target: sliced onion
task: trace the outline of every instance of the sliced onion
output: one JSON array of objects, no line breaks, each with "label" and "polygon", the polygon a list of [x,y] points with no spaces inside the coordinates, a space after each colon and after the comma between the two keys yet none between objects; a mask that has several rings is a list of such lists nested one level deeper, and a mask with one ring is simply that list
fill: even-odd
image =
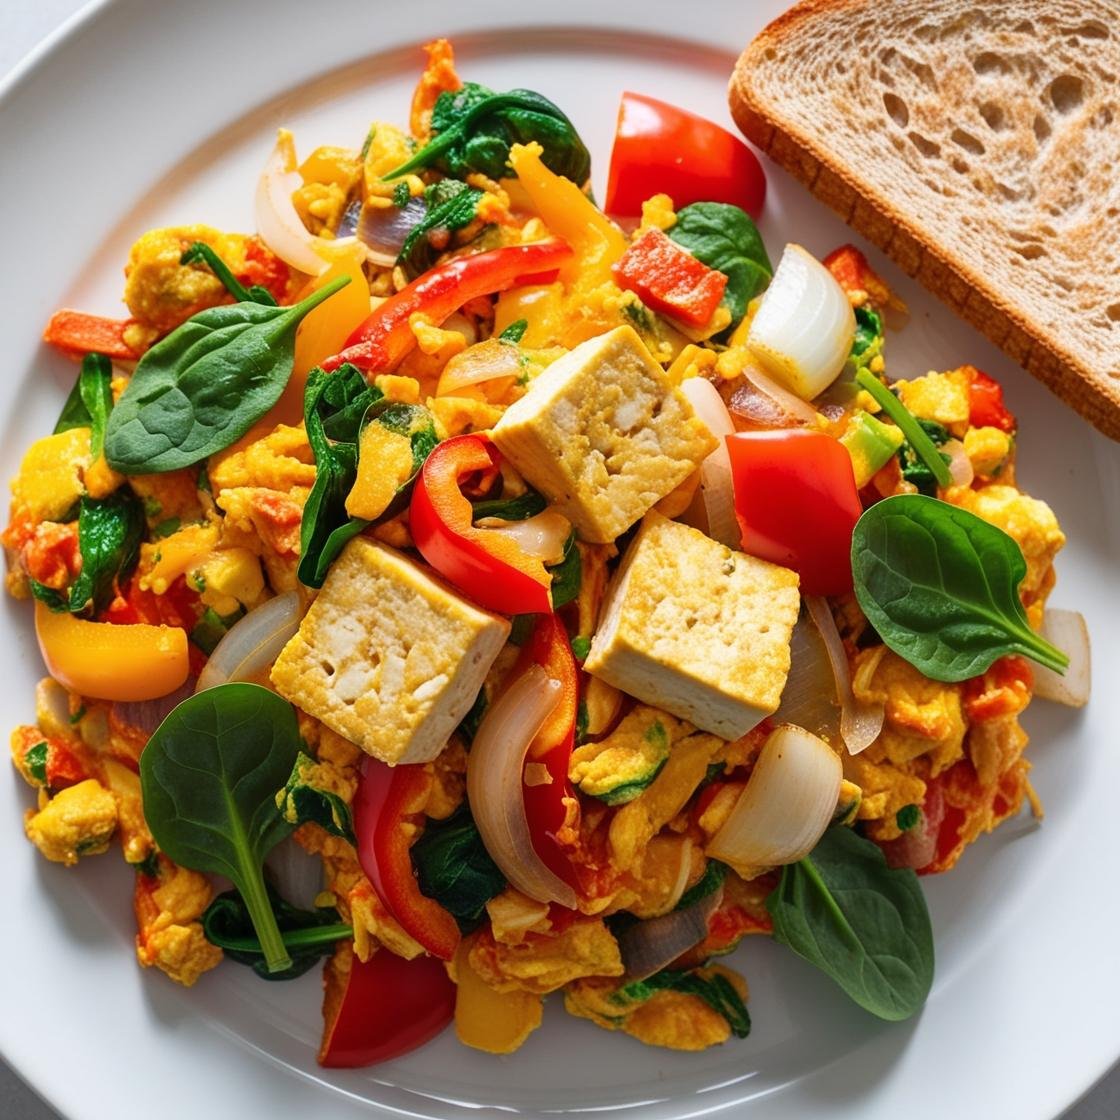
[{"label": "sliced onion", "polygon": [[732,866],[745,880],[755,877],[761,870],[797,862],[813,849],[835,814],[843,774],[840,757],[825,741],[794,725],[781,725],[767,738],[745,788],[722,827],[711,840],[705,853]]},{"label": "sliced onion", "polygon": [[733,483],[730,460],[725,437],[735,432],[734,424],[721,396],[713,384],[703,377],[691,377],[682,382],[681,390],[692,405],[697,415],[719,441],[718,447],[706,457],[700,468],[700,484],[703,503],[707,519],[707,532],[710,537],[731,548],[740,549],[742,542],[742,535],[735,511]]},{"label": "sliced onion", "polygon": [[521,550],[547,564],[559,563],[563,558],[567,541],[571,534],[571,523],[560,513],[550,508],[534,516],[520,521],[509,521],[492,517],[481,518],[475,525],[514,541]]},{"label": "sliced onion", "polygon": [[942,446],[941,450],[950,457],[948,468],[953,485],[966,487],[971,486],[975,476],[972,464],[961,441],[953,439],[945,442]]},{"label": "sliced onion", "polygon": [[818,420],[818,412],[814,407],[789,391],[772,378],[754,362],[748,362],[743,370],[743,377],[755,394],[760,395],[770,406],[767,411],[761,402],[748,400],[745,386],[736,391],[732,398],[731,410],[748,420],[766,427],[791,427],[799,425],[815,426]]},{"label": "sliced onion", "polygon": [[849,662],[832,614],[825,599],[817,596],[805,596],[804,601],[811,617],[819,632],[827,651],[835,681],[836,693],[841,705],[841,719],[840,730],[849,754],[855,755],[863,751],[875,741],[881,733],[885,716],[884,705],[857,702],[852,689]]},{"label": "sliced onion", "polygon": [[323,887],[323,864],[319,856],[303,849],[293,836],[289,836],[269,852],[264,863],[271,876],[275,887],[284,900],[299,908],[311,908]]},{"label": "sliced onion", "polygon": [[665,904],[665,909],[670,910],[677,905],[688,886],[688,881],[691,876],[693,860],[692,855],[694,844],[685,836],[679,842],[679,856],[678,873],[672,890]]},{"label": "sliced onion", "polygon": [[659,972],[682,954],[701,942],[707,937],[710,918],[722,900],[722,887],[710,893],[689,906],[657,917],[636,923],[619,934],[618,943],[627,978],[631,980],[640,980]]},{"label": "sliced onion", "polygon": [[195,691],[196,681],[189,677],[187,682],[175,691],[157,699],[143,701],[113,702],[112,713],[115,719],[147,734],[151,735],[173,709],[183,700],[187,699]]},{"label": "sliced onion", "polygon": [[795,624],[790,645],[791,666],[781,697],[781,704],[772,718],[777,723],[791,723],[829,741],[835,741],[840,734],[841,712],[831,660],[820,632],[807,613]]},{"label": "sliced onion", "polygon": [[393,205],[378,207],[367,204],[363,206],[355,231],[357,238],[367,247],[369,258],[375,263],[383,267],[393,267],[408,236],[425,215],[426,206],[422,198],[416,197],[400,208]]},{"label": "sliced onion", "polygon": [[488,709],[473,740],[467,767],[467,792],[471,809],[486,849],[512,886],[537,902],[557,902],[573,910],[578,902],[574,890],[545,865],[533,848],[524,802],[522,771],[528,747],[558,703],[562,689],[561,683],[548,677],[543,668],[533,664]]},{"label": "sliced onion", "polygon": [[746,344],[770,374],[804,401],[812,400],[832,383],[844,368],[855,333],[855,316],[847,296],[831,272],[801,246],[792,243],[787,246],[750,326]]},{"label": "sliced onion", "polygon": [[1091,686],[1091,659],[1089,634],[1084,618],[1079,612],[1048,608],[1044,613],[1041,634],[1052,644],[1070,657],[1070,663],[1064,675],[1040,665],[1033,665],[1035,695],[1071,707],[1082,707],[1089,701]]},{"label": "sliced onion", "polygon": [[469,347],[451,358],[446,364],[440,376],[436,392],[437,396],[451,395],[465,387],[499,379],[515,379],[522,374],[521,356],[518,348],[495,339],[490,339]]},{"label": "sliced onion", "polygon": [[293,591],[276,597],[246,614],[220,640],[199,677],[195,692],[228,682],[252,680],[275,661],[283,648],[298,630],[301,621],[300,598],[297,592]]},{"label": "sliced onion", "polygon": [[324,241],[307,231],[292,202],[292,194],[303,182],[295,167],[294,153],[290,135],[282,130],[258,182],[255,201],[257,232],[268,248],[293,268],[312,276],[318,275],[328,263],[316,248]]}]

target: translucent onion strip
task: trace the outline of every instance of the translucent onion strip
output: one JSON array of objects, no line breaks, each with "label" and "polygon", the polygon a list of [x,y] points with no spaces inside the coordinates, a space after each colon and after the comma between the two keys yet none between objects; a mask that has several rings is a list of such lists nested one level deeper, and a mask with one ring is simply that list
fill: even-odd
[{"label": "translucent onion strip", "polygon": [[700,466],[700,488],[708,523],[707,534],[726,546],[736,549],[741,548],[742,537],[735,511],[733,483],[730,460],[725,437],[736,432],[729,412],[719,392],[711,382],[701,377],[692,377],[682,381],[681,390],[692,405],[697,415],[719,441],[719,446],[707,456]]},{"label": "translucent onion strip", "polygon": [[519,347],[494,339],[490,339],[467,348],[449,359],[440,375],[436,396],[452,395],[466,387],[498,379],[507,379],[511,382],[519,377],[523,372]]},{"label": "translucent onion strip", "polygon": [[947,440],[940,450],[950,457],[948,468],[953,486],[970,487],[974,479],[974,469],[961,440]]},{"label": "translucent onion strip", "polygon": [[529,897],[541,902],[556,902],[574,910],[577,900],[573,889],[546,866],[533,849],[524,802],[521,772],[529,745],[559,701],[562,688],[559,682],[550,678],[540,666],[529,666],[489,708],[474,738],[467,765],[467,792],[472,813],[486,848],[511,885]]},{"label": "translucent onion strip", "polygon": [[662,970],[682,954],[701,942],[707,936],[710,918],[722,901],[722,888],[710,893],[689,906],[630,926],[618,935],[620,952],[628,980],[640,980]]},{"label": "translucent onion strip", "polygon": [[840,732],[849,753],[853,755],[860,753],[873,743],[881,733],[885,715],[883,705],[863,703],[856,700],[853,693],[848,658],[827,601],[823,597],[805,596],[804,601],[809,613],[823,640],[831,665],[841,709]]},{"label": "translucent onion strip", "polygon": [[559,563],[563,558],[566,543],[571,533],[571,523],[558,511],[547,509],[532,517],[517,522],[491,517],[479,519],[476,526],[512,539],[521,550],[547,564]]},{"label": "translucent onion strip", "polygon": [[292,591],[276,597],[251,611],[236,623],[220,640],[199,677],[195,692],[221,684],[234,681],[252,681],[274,662],[283,648],[298,630],[301,619],[299,593]]},{"label": "translucent onion strip", "polygon": [[748,361],[743,370],[743,376],[757,391],[767,397],[792,420],[808,425],[816,425],[819,415],[816,409],[797,396],[790,392],[767,374],[758,365]]},{"label": "translucent onion strip", "polygon": [[790,644],[791,666],[781,697],[781,703],[773,717],[774,723],[789,723],[799,726],[828,741],[835,741],[840,733],[841,712],[831,661],[817,626],[805,611],[795,625]]},{"label": "translucent onion strip", "polygon": [[768,373],[805,402],[814,399],[835,380],[845,366],[855,333],[855,317],[848,297],[828,269],[802,247],[792,243],[787,246],[750,326],[746,344]]},{"label": "translucent onion strip", "polygon": [[1068,655],[1070,660],[1064,676],[1037,664],[1032,665],[1035,695],[1071,707],[1082,707],[1089,701],[1091,686],[1091,655],[1089,633],[1083,616],[1078,612],[1048,608],[1044,613],[1041,633],[1049,642]]},{"label": "translucent onion strip", "polygon": [[767,738],[745,789],[727,819],[708,845],[706,854],[729,864],[746,880],[765,869],[797,862],[813,849],[830,822],[836,809],[842,778],[841,758],[827,743],[799,727],[782,724]]},{"label": "translucent onion strip", "polygon": [[268,248],[293,268],[312,276],[318,275],[326,266],[326,260],[315,249],[320,240],[308,231],[299,216],[292,201],[292,194],[303,182],[295,167],[295,156],[290,134],[282,131],[259,179],[255,199],[255,214],[258,234]]}]

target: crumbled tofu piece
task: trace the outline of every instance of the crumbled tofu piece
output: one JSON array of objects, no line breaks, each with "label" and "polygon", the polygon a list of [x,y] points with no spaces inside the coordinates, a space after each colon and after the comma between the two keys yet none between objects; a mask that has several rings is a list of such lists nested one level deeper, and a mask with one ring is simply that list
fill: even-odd
[{"label": "crumbled tofu piece", "polygon": [[508,636],[511,624],[464,601],[392,548],[358,537],[342,551],[295,636],[283,650],[272,671],[271,681],[282,695],[339,734],[390,765],[428,761],[438,755],[470,707]]},{"label": "crumbled tofu piece", "polygon": [[531,385],[526,395],[510,407],[492,432],[492,440],[522,474],[570,519],[586,542],[611,542],[684,481],[716,446],[715,439],[630,326],[624,326],[588,340],[551,364]]},{"label": "crumbled tofu piece", "polygon": [[69,866],[77,863],[80,856],[104,853],[118,822],[117,804],[111,793],[92,778],[63,789],[50,800],[42,798],[39,812],[28,811],[25,817],[25,833],[46,858]]},{"label": "crumbled tofu piece", "polygon": [[914,415],[924,419],[941,423],[956,434],[961,435],[968,424],[970,411],[969,401],[970,375],[962,369],[943,373],[932,372],[923,377],[895,382],[893,386],[903,403]]},{"label": "crumbled tofu piece", "polygon": [[693,528],[670,521],[652,511],[631,544],[609,590],[599,627],[584,665],[586,671],[645,702],[664,709],[719,737],[736,740],[777,709],[790,666],[790,640],[799,610],[798,576],[792,571],[727,548]]}]

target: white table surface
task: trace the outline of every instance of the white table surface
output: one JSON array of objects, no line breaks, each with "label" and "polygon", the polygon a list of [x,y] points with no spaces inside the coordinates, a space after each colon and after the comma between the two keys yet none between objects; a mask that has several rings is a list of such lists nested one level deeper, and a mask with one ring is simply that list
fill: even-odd
[{"label": "white table surface", "polygon": [[[0,0],[0,77],[7,75],[26,54],[74,13],[84,6],[84,0]],[[59,1120],[57,1113],[40,1099],[16,1074],[0,1056],[0,1116],[7,1120]],[[1117,1066],[1085,1097],[1064,1114],[1062,1120],[1116,1120],[1120,1115],[1120,1066]]]}]

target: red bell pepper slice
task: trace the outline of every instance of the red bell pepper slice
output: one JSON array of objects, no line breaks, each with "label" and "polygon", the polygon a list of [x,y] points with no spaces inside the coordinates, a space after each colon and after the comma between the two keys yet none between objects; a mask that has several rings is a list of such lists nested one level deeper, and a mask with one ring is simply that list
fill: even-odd
[{"label": "red bell pepper slice", "polygon": [[606,213],[621,217],[638,217],[643,202],[656,192],[668,193],[678,209],[695,202],[705,201],[735,204],[757,219],[762,211],[766,186],[765,176],[757,157],[738,137],[707,119],[645,95],[626,91],[622,96],[609,171],[605,207]]},{"label": "red bell pepper slice", "polygon": [[840,247],[828,254],[822,262],[838,282],[847,295],[856,292],[865,292],[873,304],[883,307],[890,302],[891,294],[887,285],[871,268],[862,252],[850,243]]},{"label": "red bell pepper slice", "polygon": [[552,282],[560,265],[572,258],[573,252],[565,242],[554,238],[539,242],[510,246],[455,258],[419,277],[372,312],[350,335],[342,352],[321,364],[329,373],[348,361],[366,372],[390,372],[415,345],[415,337],[409,324],[411,315],[422,314],[435,324],[441,323],[462,306],[475,298],[501,292],[520,285]]},{"label": "red bell pepper slice", "polygon": [[802,593],[814,595],[841,595],[853,589],[850,554],[853,529],[862,512],[849,453],[837,440],[822,432],[802,430],[769,430],[736,433],[727,437],[732,469],[736,512],[742,533],[742,546],[745,552],[799,571]]},{"label": "red bell pepper slice", "polygon": [[460,932],[453,916],[437,902],[421,892],[411,862],[410,847],[416,837],[430,778],[423,765],[399,765],[393,768],[373,758],[363,760],[359,784],[352,805],[358,857],[364,871],[385,907],[408,934],[434,956],[442,960],[451,960],[460,941]]},{"label": "red bell pepper slice", "polygon": [[985,426],[994,427],[1008,433],[1015,432],[1017,425],[1015,417],[1004,405],[1002,386],[988,375],[976,369],[972,369],[972,379],[969,389],[970,425],[978,427]]},{"label": "red bell pepper slice", "polygon": [[497,450],[480,436],[468,434],[441,442],[427,458],[412,493],[409,515],[410,531],[415,544],[428,563],[475,602],[488,609],[510,614],[551,612],[551,576],[540,559],[528,554],[513,540],[494,530],[472,526],[472,506],[461,490],[462,482],[475,473],[496,471],[501,459]]},{"label": "red bell pepper slice", "polygon": [[634,292],[646,306],[657,312],[695,327],[702,327],[710,321],[719,305],[728,281],[726,275],[707,266],[657,228],[650,228],[638,238],[612,267],[614,278],[620,288]]},{"label": "red bell pepper slice", "polygon": [[516,673],[520,673],[532,665],[542,666],[550,678],[561,684],[560,700],[526,751],[526,763],[544,765],[551,782],[523,785],[526,814],[534,850],[547,867],[571,886],[578,889],[578,877],[571,859],[571,847],[559,837],[575,797],[568,776],[571,755],[574,748],[578,706],[578,674],[567,631],[559,617],[553,614],[539,617],[529,638],[522,650]]},{"label": "red bell pepper slice", "polygon": [[52,316],[42,336],[44,341],[73,356],[83,356],[89,353],[101,353],[111,359],[131,361],[136,360],[141,356],[124,341],[124,330],[136,320],[117,320],[67,309],[61,309]]},{"label": "red bell pepper slice", "polygon": [[325,976],[324,1033],[318,1057],[320,1065],[330,1068],[357,1068],[396,1058],[421,1046],[442,1031],[453,1018],[456,990],[442,963],[426,955],[408,961],[380,948],[366,963],[358,960],[348,945],[327,963]]}]

